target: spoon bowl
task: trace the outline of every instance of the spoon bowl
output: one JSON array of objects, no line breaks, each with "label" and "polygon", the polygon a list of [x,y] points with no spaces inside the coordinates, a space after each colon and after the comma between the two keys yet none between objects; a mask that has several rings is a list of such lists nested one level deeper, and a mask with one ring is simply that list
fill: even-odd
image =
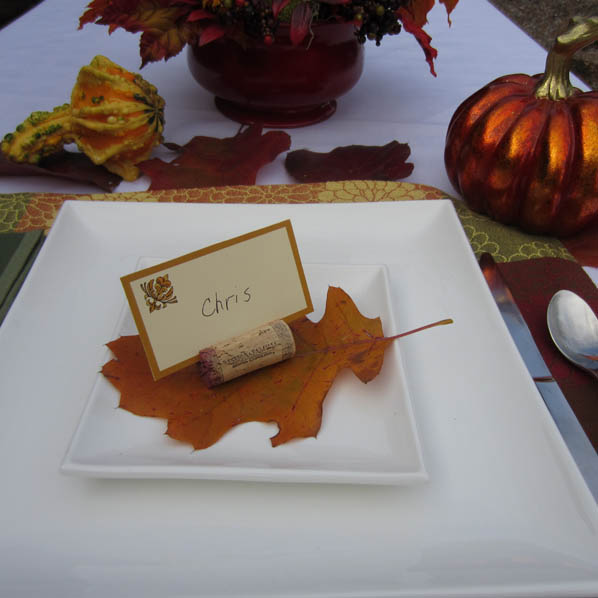
[{"label": "spoon bowl", "polygon": [[598,378],[598,319],[588,304],[576,294],[567,290],[559,290],[552,298],[547,309],[547,323],[550,334],[556,346],[565,357],[579,367]]}]

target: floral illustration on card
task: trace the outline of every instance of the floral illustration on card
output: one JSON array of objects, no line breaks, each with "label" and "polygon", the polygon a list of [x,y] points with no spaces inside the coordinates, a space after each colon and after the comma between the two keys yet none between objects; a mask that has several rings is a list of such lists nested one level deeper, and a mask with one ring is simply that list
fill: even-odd
[{"label": "floral illustration on card", "polygon": [[174,294],[174,288],[169,278],[168,274],[155,278],[143,283],[140,286],[144,293],[144,297],[146,304],[149,308],[150,313],[167,307],[168,304],[178,303],[177,297]]}]

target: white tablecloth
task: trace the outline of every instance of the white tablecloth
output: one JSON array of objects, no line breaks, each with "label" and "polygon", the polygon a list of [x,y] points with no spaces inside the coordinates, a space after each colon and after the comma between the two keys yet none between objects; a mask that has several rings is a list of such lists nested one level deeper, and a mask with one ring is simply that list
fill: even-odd
[{"label": "white tablecloth", "polygon": [[[58,469],[95,376],[93,356],[100,352],[67,323],[62,330],[45,306],[69,300],[74,323],[87,321],[75,284],[69,297],[60,297],[59,281],[42,279],[44,290],[30,312],[8,319],[0,331],[0,594],[1,598],[159,597],[222,596],[330,597],[449,596],[590,596],[598,592],[598,520],[592,500],[568,490],[578,482],[562,447],[538,426],[532,458],[545,466],[527,469],[529,455],[505,437],[480,454],[463,431],[463,413],[484,418],[483,400],[461,401],[469,382],[454,372],[436,385],[446,387],[416,407],[424,433],[424,451],[431,465],[431,480],[425,487],[401,488],[252,484],[182,480],[93,480],[63,476]],[[443,6],[436,6],[427,29],[439,53],[436,79],[430,75],[420,47],[408,33],[367,47],[364,73],[356,88],[340,99],[337,113],[325,123],[291,131],[292,147],[323,151],[347,144],[384,144],[394,139],[410,143],[415,170],[407,180],[429,184],[453,193],[443,165],[444,138],[449,119],[461,101],[494,78],[510,72],[537,73],[544,69],[545,51],[484,0],[460,0],[449,27]],[[101,53],[130,70],[139,69],[138,36],[93,25],[76,30],[84,0],[46,0],[0,33],[0,132],[9,132],[34,110],[49,109],[68,100],[79,68]],[[182,54],[167,62],[148,65],[142,73],[166,98],[166,139],[183,143],[194,135],[233,136],[239,127],[216,112],[211,96],[195,85]],[[55,179],[0,177],[0,193],[25,191],[96,192],[96,188]],[[258,184],[289,183],[282,156],[259,172]],[[58,347],[64,334],[81,353],[82,364],[63,365]],[[430,408],[454,400],[455,410],[438,424]],[[491,338],[481,338],[479,350],[468,346],[473,358],[492,353]],[[64,277],[77,268],[77,256],[65,249]],[[498,424],[518,430],[523,426],[497,409]],[[149,184],[144,180],[121,184],[119,190],[144,190]],[[98,315],[93,327],[113,325],[112,313]],[[526,411],[542,413],[540,398],[524,405]],[[109,293],[113,313],[118,313],[116,294]],[[20,375],[24,359],[32,358],[31,368]],[[44,380],[36,380],[42,370],[50,380],[47,394]],[[80,284],[93,289],[92,272]],[[489,422],[486,435],[492,443],[494,426]],[[486,312],[471,311],[483,324]],[[443,291],[451,293],[450,271]],[[553,490],[538,494],[538,489],[548,484]],[[471,432],[483,441],[483,428]],[[510,384],[512,369],[501,376]],[[122,263],[134,263],[133,251]],[[547,413],[541,425],[551,426]],[[414,269],[412,279],[425,275]],[[527,376],[528,394],[534,389]],[[514,473],[503,464],[514,463]]]}]

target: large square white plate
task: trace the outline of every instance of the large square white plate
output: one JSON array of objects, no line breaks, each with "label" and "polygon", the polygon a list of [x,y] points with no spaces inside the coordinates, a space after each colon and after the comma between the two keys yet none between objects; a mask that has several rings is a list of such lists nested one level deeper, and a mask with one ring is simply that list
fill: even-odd
[{"label": "large square white plate", "polygon": [[[66,204],[0,330],[0,470],[2,474],[0,524],[0,593],[9,596],[88,597],[173,596],[289,598],[598,596],[598,510],[506,330],[449,201],[321,205],[203,205],[81,202]],[[58,470],[93,386],[124,302],[118,278],[134,270],[140,256],[174,256],[290,217],[305,264],[386,265],[397,330],[407,330],[441,318],[452,317],[455,323],[398,340],[429,481],[409,486],[361,484],[282,484],[180,479],[103,479],[64,475]]]},{"label": "large square white plate", "polygon": [[[62,472],[99,477],[196,478],[271,481],[400,484],[420,482],[427,479],[399,349],[395,342],[386,353],[382,371],[373,382],[365,385],[349,372],[343,372],[333,385],[324,402],[322,426],[317,438],[301,439],[273,448],[268,439],[276,433],[276,426],[257,422],[236,427],[214,445],[202,451],[192,451],[190,447],[165,436],[165,421],[139,417],[117,408],[120,393],[99,373],[81,420],[61,466]],[[364,316],[381,318],[384,331],[388,336],[397,332],[391,305],[387,268],[379,265],[303,264],[314,307],[310,320],[317,321],[323,317],[328,286],[337,286],[348,292]],[[128,306],[126,301],[113,338],[138,333]],[[165,259],[141,258],[136,269],[148,268]],[[112,358],[108,351],[99,366]]]}]

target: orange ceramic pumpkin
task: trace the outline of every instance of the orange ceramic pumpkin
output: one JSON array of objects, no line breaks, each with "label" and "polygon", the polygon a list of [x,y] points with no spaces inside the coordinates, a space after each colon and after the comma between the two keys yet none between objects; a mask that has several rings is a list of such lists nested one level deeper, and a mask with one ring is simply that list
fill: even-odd
[{"label": "orange ceramic pumpkin", "polygon": [[504,76],[490,83],[462,103],[455,113],[448,128],[445,152],[445,165],[452,184],[472,209],[503,223],[516,225],[529,232],[565,236],[577,232],[598,218],[598,91],[582,93],[569,83],[569,62],[574,52],[598,39],[598,17],[588,18],[575,17],[566,32],[559,36],[548,55],[545,74],[533,76],[518,74]]}]

